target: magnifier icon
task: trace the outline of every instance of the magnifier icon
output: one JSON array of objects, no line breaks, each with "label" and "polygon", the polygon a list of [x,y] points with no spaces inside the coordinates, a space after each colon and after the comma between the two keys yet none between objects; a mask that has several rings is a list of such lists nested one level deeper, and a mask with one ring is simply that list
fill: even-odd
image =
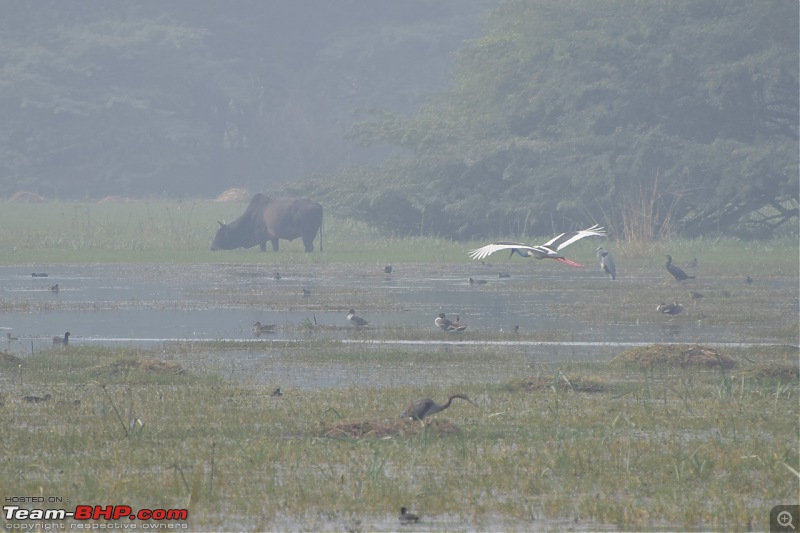
[{"label": "magnifier icon", "polygon": [[784,510],[779,513],[776,518],[778,524],[782,527],[790,527],[794,530],[796,529],[792,522],[792,514],[788,511]]}]

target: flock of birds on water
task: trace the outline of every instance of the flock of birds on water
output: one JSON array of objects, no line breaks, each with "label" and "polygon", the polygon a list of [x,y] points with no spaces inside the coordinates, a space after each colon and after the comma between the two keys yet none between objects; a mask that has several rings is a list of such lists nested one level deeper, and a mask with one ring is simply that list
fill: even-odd
[{"label": "flock of birds on water", "polygon": [[[584,268],[584,266],[563,256],[559,252],[571,244],[588,237],[607,237],[606,230],[597,224],[586,229],[562,233],[540,245],[533,245],[515,242],[502,241],[488,244],[482,247],[468,251],[468,255],[474,260],[482,260],[497,252],[509,250],[509,258],[516,254],[522,257],[538,259],[551,259],[576,268]],[[443,312],[434,319],[434,324],[445,333],[463,332],[467,326],[460,321],[458,314],[454,320],[449,320]],[[616,268],[614,260],[610,253],[602,247],[597,247],[596,254],[601,268],[612,280],[616,280]],[[666,255],[666,270],[678,281],[696,279],[674,264],[672,255]],[[684,306],[676,301],[672,303],[660,302],[656,308],[657,312],[671,317],[683,312]],[[257,336],[276,332],[277,325],[255,322],[251,328],[252,333]],[[348,323],[358,328],[368,326],[370,322],[356,314],[354,309],[350,309],[346,317]],[[70,333],[66,332],[63,336],[53,337],[53,345],[68,345]],[[472,285],[485,285],[487,281],[470,277],[468,281]],[[704,299],[703,295],[696,291],[689,291],[693,300]],[[385,274],[392,274],[393,265],[386,265],[383,270]],[[58,293],[60,289],[57,283],[50,287],[51,292]],[[48,277],[48,273],[39,273],[33,272],[32,277]],[[310,289],[303,288],[303,297],[309,297],[311,293]],[[685,266],[693,267],[698,264],[695,258]],[[501,278],[509,278],[510,274],[501,272],[497,275]],[[277,271],[273,277],[277,281],[283,277]],[[9,342],[18,339],[9,333],[7,338]],[[748,284],[752,283],[752,278],[748,275],[745,280]],[[519,332],[519,325],[514,325],[514,331]]]},{"label": "flock of birds on water", "polygon": [[[509,250],[509,258],[516,254],[524,258],[551,259],[575,268],[581,268],[585,266],[563,256],[559,252],[571,244],[588,237],[607,237],[604,227],[595,225],[587,229],[562,233],[541,245],[531,245],[522,243],[502,241],[489,244],[469,251],[468,255],[474,260],[482,260],[495,253]],[[448,409],[455,399],[461,399],[476,407],[479,407],[464,394],[452,394],[444,404],[437,403],[431,398],[422,398],[414,401],[405,408],[400,418],[418,421],[424,425],[425,418]],[[455,320],[449,320],[443,312],[434,319],[434,325],[445,333],[456,333],[464,331],[467,326],[460,321],[459,315],[455,315]],[[614,260],[610,253],[602,247],[598,247],[595,252],[601,268],[611,280],[616,280],[616,268]],[[665,269],[679,282],[695,278],[673,263],[672,255],[666,255]],[[684,306],[677,302],[669,303],[660,302],[656,308],[657,312],[671,317],[683,312]],[[402,525],[416,524],[419,520],[419,516],[408,511],[407,507],[401,507],[398,519]],[[277,326],[273,324],[262,324],[256,321],[251,328],[254,335],[258,336],[275,332]],[[347,322],[357,328],[368,326],[369,322],[356,314],[355,309],[350,309],[346,317]],[[53,337],[53,345],[68,346],[70,333],[66,332],[63,336]],[[25,401],[32,403],[47,401],[52,397],[48,394],[43,397],[24,397]],[[486,280],[468,278],[471,285],[486,285]],[[689,291],[693,300],[705,298],[702,294],[696,291]],[[284,395],[281,387],[272,392],[271,396],[279,397]],[[385,274],[392,274],[393,268],[390,264],[383,268]],[[690,268],[697,265],[697,258],[685,265]],[[47,273],[33,273],[32,277],[47,277]],[[303,297],[311,296],[310,290],[303,288]],[[58,293],[60,287],[56,284],[51,287],[52,292]],[[8,332],[8,341],[18,340]],[[280,280],[281,274],[276,272],[273,279]],[[753,280],[748,274],[746,281],[749,285]],[[511,277],[506,273],[500,273],[499,277]],[[513,331],[518,332],[520,326],[516,325]]]},{"label": "flock of birds on water", "polygon": [[[503,241],[492,243],[469,251],[468,255],[474,260],[481,260],[497,252],[509,250],[509,258],[516,254],[526,258],[545,259],[552,259],[576,268],[584,268],[584,266],[561,255],[559,251],[576,242],[587,237],[607,237],[605,229],[597,224],[587,229],[562,233],[541,245],[533,245]],[[444,332],[460,332],[466,330],[466,325],[462,324],[457,314],[455,320],[448,319],[444,313],[439,313],[433,323]],[[616,268],[614,260],[610,253],[602,247],[597,247],[596,254],[601,268],[612,280],[616,280]],[[666,255],[667,260],[665,264],[666,269],[678,282],[695,278],[673,263],[672,255]],[[677,302],[670,303],[660,302],[656,308],[657,312],[671,317],[683,312],[684,306]],[[369,321],[355,314],[355,309],[350,309],[346,318],[347,322],[356,327],[368,326]],[[488,281],[470,277],[468,281],[472,285],[485,285]],[[693,300],[705,298],[702,294],[696,291],[689,291]],[[694,268],[698,262],[695,258],[685,266]],[[392,273],[393,267],[388,264],[384,269],[385,274]],[[497,275],[501,278],[509,278],[510,274],[501,272]],[[514,325],[514,331],[519,332],[519,325]],[[752,279],[747,275],[746,282],[751,283]]]}]

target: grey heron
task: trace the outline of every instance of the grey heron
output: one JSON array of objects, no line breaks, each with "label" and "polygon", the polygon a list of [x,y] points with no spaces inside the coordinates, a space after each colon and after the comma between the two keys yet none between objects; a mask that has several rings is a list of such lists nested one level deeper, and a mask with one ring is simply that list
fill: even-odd
[{"label": "grey heron", "polygon": [[613,259],[609,252],[605,250],[601,247],[598,247],[596,251],[597,256],[600,261],[600,264],[604,271],[609,275],[612,280],[615,280],[616,275],[615,264]]},{"label": "grey heron", "polygon": [[575,267],[581,267],[585,266],[567,259],[556,252],[575,242],[584,238],[592,236],[605,237],[607,232],[600,225],[595,225],[583,230],[562,233],[542,245],[530,245],[512,242],[499,242],[486,245],[480,248],[468,251],[468,255],[474,260],[482,259],[496,252],[503,250],[510,250],[510,256],[516,253],[523,257],[532,257],[538,259],[554,259],[565,264]]}]

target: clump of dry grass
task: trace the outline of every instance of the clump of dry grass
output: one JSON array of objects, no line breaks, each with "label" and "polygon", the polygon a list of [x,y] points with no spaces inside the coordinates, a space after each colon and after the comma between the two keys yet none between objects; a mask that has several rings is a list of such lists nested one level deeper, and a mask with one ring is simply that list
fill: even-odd
[{"label": "clump of dry grass", "polygon": [[460,431],[458,427],[448,421],[435,419],[427,421],[424,425],[418,421],[407,419],[397,419],[393,421],[370,420],[354,421],[342,421],[330,426],[321,428],[319,432],[320,436],[335,438],[346,437],[356,439],[372,438],[377,439],[388,437],[406,437],[416,435],[426,430],[440,436],[456,434]]},{"label": "clump of dry grass", "polygon": [[541,376],[537,376],[529,378],[523,382],[510,385],[507,389],[513,392],[520,391],[528,392],[555,391],[563,391],[587,393],[598,393],[605,392],[609,389],[604,383],[596,379],[579,377],[569,377],[562,375],[555,379],[550,379]]},{"label": "clump of dry grass", "polygon": [[123,359],[112,364],[112,373],[121,373],[135,371],[151,374],[170,375],[184,375],[188,372],[178,364],[150,359]]},{"label": "clump of dry grass", "polygon": [[22,359],[10,353],[6,352],[0,352],[0,364],[11,366],[16,366],[22,363]]},{"label": "clump of dry grass", "polygon": [[777,362],[775,363],[760,364],[750,368],[741,370],[735,377],[751,378],[759,380],[769,380],[787,383],[797,382],[800,377],[800,367],[796,364]]},{"label": "clump of dry grass", "polygon": [[625,351],[616,356],[611,362],[615,364],[635,364],[641,366],[661,366],[682,367],[698,366],[711,368],[718,367],[725,369],[733,368],[736,364],[735,360],[729,356],[720,353],[715,349],[698,345],[689,346],[679,345],[663,345],[658,344],[644,347],[636,347]]}]

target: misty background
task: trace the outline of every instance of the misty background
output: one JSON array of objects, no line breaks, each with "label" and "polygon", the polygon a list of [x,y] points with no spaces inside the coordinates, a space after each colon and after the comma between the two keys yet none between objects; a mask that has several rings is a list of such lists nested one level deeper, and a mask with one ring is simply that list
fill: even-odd
[{"label": "misty background", "polygon": [[454,239],[542,235],[602,222],[620,239],[650,239],[673,235],[731,234],[750,237],[798,231],[798,5],[797,1],[663,1],[345,0],[181,0],[166,2],[40,1],[7,0],[0,5],[3,67],[0,71],[0,198],[28,190],[50,200],[96,200],[112,195],[140,198],[212,198],[233,187],[280,196],[308,196],[324,204],[326,212],[361,219],[391,235],[433,235]]}]

